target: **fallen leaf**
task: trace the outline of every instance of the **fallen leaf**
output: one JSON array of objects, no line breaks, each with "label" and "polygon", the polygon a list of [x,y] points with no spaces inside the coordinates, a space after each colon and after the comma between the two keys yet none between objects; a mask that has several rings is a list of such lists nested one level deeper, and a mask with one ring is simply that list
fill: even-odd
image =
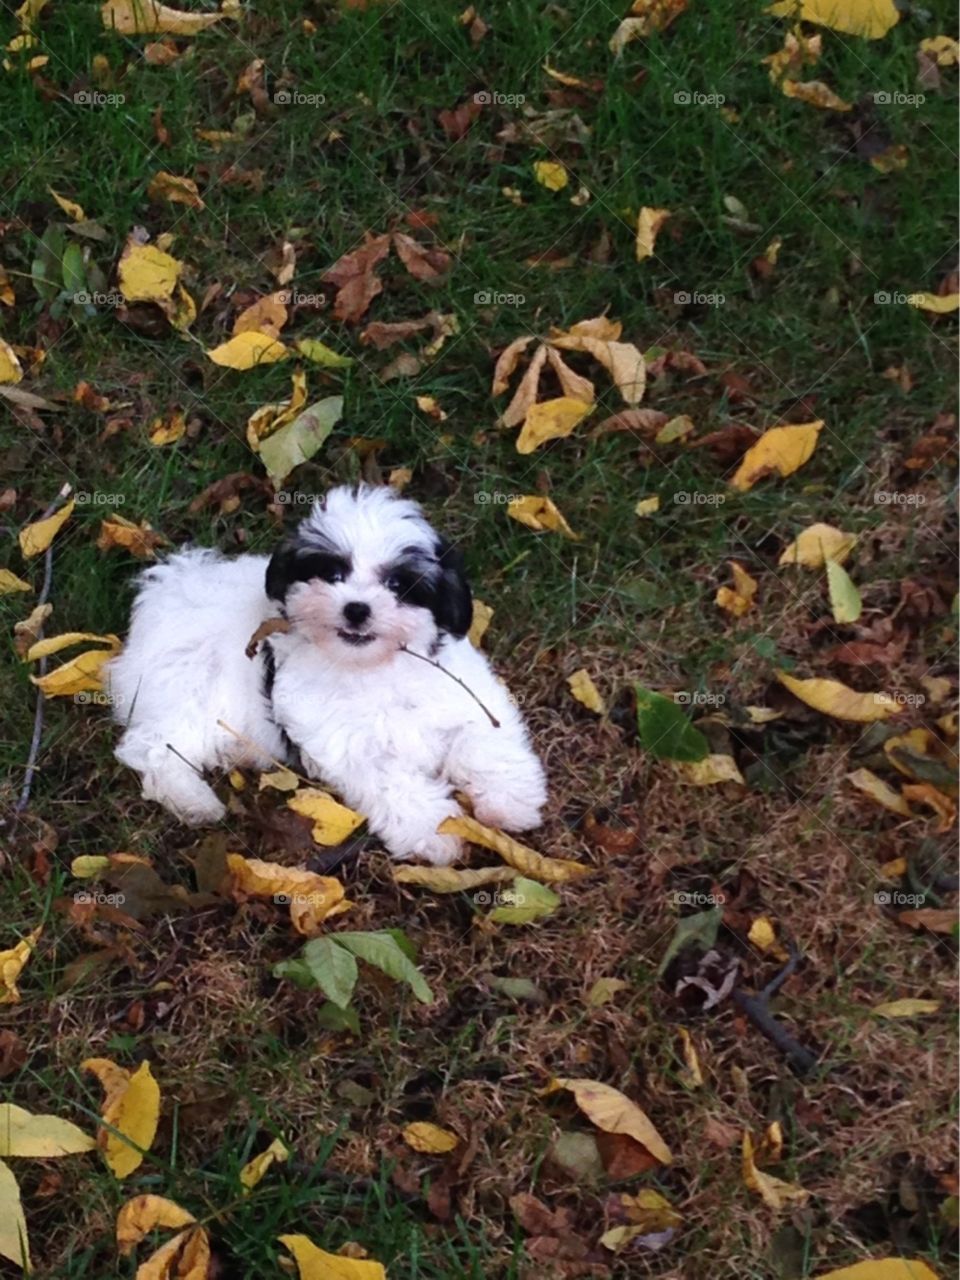
[{"label": "fallen leaf", "polygon": [[142,244],[130,237],[125,245],[118,267],[118,281],[125,300],[129,302],[146,301],[170,304],[182,270],[182,263],[153,245]]},{"label": "fallen leaf", "polygon": [[107,551],[116,548],[126,550],[139,559],[154,559],[157,547],[167,544],[168,540],[162,535],[153,530],[149,524],[145,521],[138,525],[118,515],[102,521],[100,532],[96,544],[98,550]]},{"label": "fallen leaf", "polygon": [[778,565],[799,565],[811,568],[820,568],[829,560],[841,564],[846,560],[857,541],[857,535],[844,532],[828,524],[816,523],[801,532],[798,536],[783,552],[778,561]]},{"label": "fallen leaf", "polygon": [[935,295],[924,291],[907,295],[907,301],[910,306],[936,314],[947,314],[957,311],[960,306],[960,293],[952,293],[944,295]]},{"label": "fallen leaf", "polygon": [[289,903],[292,924],[297,931],[308,936],[317,932],[320,925],[328,916],[339,914],[349,907],[342,884],[336,879],[294,867],[287,867],[257,859],[249,859],[234,853],[227,853],[227,865],[234,878],[235,888],[249,896],[270,898]]},{"label": "fallen leaf", "polygon": [[669,209],[649,207],[641,207],[638,217],[635,242],[636,260],[641,262],[654,255],[654,249],[656,238],[665,221],[673,215]]},{"label": "fallen leaf", "polygon": [[655,438],[655,443],[662,444],[672,443],[685,438],[695,430],[695,423],[688,415],[678,415],[667,422],[658,431]]},{"label": "fallen leaf", "polygon": [[675,767],[680,779],[690,785],[701,787],[731,782],[747,785],[733,757],[728,754],[712,753],[697,761],[678,762]]},{"label": "fallen leaf", "polygon": [[544,883],[561,883],[592,873],[593,867],[569,860],[548,858],[521,844],[508,835],[485,826],[472,818],[462,816],[455,818],[446,818],[438,828],[438,833],[458,836],[496,852],[523,876]]},{"label": "fallen leaf", "polygon": [[631,15],[621,22],[610,42],[610,50],[619,57],[627,43],[637,39],[645,38],[657,31],[663,30],[679,16],[687,7],[688,0],[634,0],[631,10]]},{"label": "fallen leaf", "polygon": [[19,358],[11,346],[0,337],[0,384],[13,384],[18,383],[22,380],[23,372]]},{"label": "fallen leaf", "polygon": [[550,191],[556,192],[565,188],[569,181],[569,176],[565,166],[559,163],[547,161],[536,161],[533,166],[534,177],[537,183]]},{"label": "fallen leaf", "polygon": [[822,36],[818,34],[806,38],[799,29],[795,32],[790,31],[785,34],[783,48],[775,53],[761,59],[762,63],[769,66],[769,79],[775,83],[789,73],[793,79],[807,65],[814,65],[820,58],[822,51]]},{"label": "fallen leaf", "polygon": [[4,595],[19,592],[32,592],[33,588],[30,584],[24,581],[11,571],[6,569],[0,569],[0,595]]},{"label": "fallen leaf", "polygon": [[46,1159],[87,1152],[96,1148],[96,1141],[71,1122],[54,1115],[35,1115],[11,1103],[0,1103],[0,1157],[17,1157]]},{"label": "fallen leaf", "polygon": [[70,517],[75,507],[75,500],[71,499],[51,516],[23,527],[19,533],[19,542],[22,554],[27,559],[44,552],[51,543],[56,535]]},{"label": "fallen leaf", "polygon": [[283,792],[294,792],[299,785],[299,780],[296,774],[284,766],[274,771],[263,773],[259,777],[258,790],[273,789]]},{"label": "fallen leaf", "polygon": [[944,35],[939,35],[922,40],[919,45],[920,51],[934,57],[938,65],[945,66],[955,65],[960,59],[960,43],[954,38]]},{"label": "fallen leaf", "polygon": [[282,426],[259,443],[259,455],[275,487],[281,484],[297,466],[313,457],[329,437],[343,413],[343,396],[332,396],[318,401],[299,412],[295,418]]},{"label": "fallen leaf", "polygon": [[269,334],[251,331],[243,331],[230,338],[227,342],[206,351],[206,355],[214,364],[240,371],[248,370],[259,365],[271,364],[286,358],[291,354],[289,348]]},{"label": "fallen leaf", "polygon": [[323,282],[334,285],[338,290],[334,304],[334,314],[336,318],[347,323],[356,323],[360,320],[372,301],[383,289],[382,281],[374,274],[374,267],[386,257],[390,249],[391,239],[389,235],[371,236],[368,232],[361,246],[340,258],[321,278]]},{"label": "fallen leaf", "polygon": [[591,435],[596,436],[616,431],[629,431],[637,433],[646,438],[653,438],[663,425],[669,420],[668,415],[658,410],[650,409],[626,409],[605,419],[592,430]]},{"label": "fallen leaf", "polygon": [[689,1031],[683,1027],[678,1027],[678,1033],[680,1037],[685,1066],[680,1073],[680,1078],[685,1087],[692,1089],[702,1087],[705,1082],[698,1055]]},{"label": "fallen leaf", "polygon": [[580,669],[568,677],[567,683],[574,698],[584,706],[599,715],[605,715],[606,709],[603,699],[586,669]]},{"label": "fallen leaf", "polygon": [[566,350],[585,351],[606,367],[626,404],[634,406],[643,398],[646,384],[646,368],[643,355],[635,345],[593,336],[589,333],[577,332],[580,326],[574,326],[568,333],[551,337],[550,341],[553,346]]},{"label": "fallen leaf", "polygon": [[868,769],[860,768],[846,775],[847,779],[859,790],[876,801],[884,807],[900,816],[908,818],[913,815],[905,798]]},{"label": "fallen leaf", "polygon": [[[71,696],[85,692],[97,692],[103,689],[101,674],[104,666],[120,651],[120,640],[116,637],[102,637],[110,643],[110,648],[85,651],[54,670],[42,676],[30,676],[31,682],[41,690],[45,697]],[[28,650],[27,659],[31,653],[41,657],[36,651],[46,641],[39,641]],[[58,641],[64,637],[54,637]]]},{"label": "fallen leaf", "polygon": [[444,1154],[454,1150],[459,1144],[460,1140],[456,1135],[429,1122],[415,1122],[405,1126],[402,1132],[403,1140],[414,1150],[423,1154]]},{"label": "fallen leaf", "polygon": [[784,95],[820,109],[847,112],[852,111],[852,105],[838,96],[822,81],[801,82],[785,78],[781,83],[781,89]]},{"label": "fallen leaf", "polygon": [[748,939],[762,951],[770,951],[777,943],[776,932],[772,923],[768,917],[760,916],[753,921],[748,932]]},{"label": "fallen leaf", "polygon": [[637,727],[641,745],[655,757],[694,764],[702,761],[709,756],[709,744],[703,734],[691,723],[680,702],[635,684],[634,691],[637,708]]},{"label": "fallen leaf", "polygon": [[155,203],[165,202],[185,205],[196,210],[203,210],[205,206],[194,180],[163,171],[156,174],[147,187],[147,197]]},{"label": "fallen leaf", "polygon": [[595,401],[596,395],[593,383],[573,370],[565,363],[557,350],[550,346],[547,350],[547,360],[556,374],[564,396],[576,400],[591,404]]},{"label": "fallen leaf", "polygon": [[300,339],[295,344],[296,350],[308,360],[324,368],[343,368],[350,367],[354,362],[353,357],[342,355],[316,339]]},{"label": "fallen leaf", "polygon": [[316,1246],[305,1235],[284,1235],[277,1238],[294,1256],[298,1270],[298,1280],[387,1280],[386,1270],[379,1262],[349,1257],[339,1254],[328,1253]]},{"label": "fallen leaf", "polygon": [[184,413],[180,410],[172,410],[166,418],[160,417],[153,420],[148,429],[148,433],[150,444],[155,447],[162,447],[177,442],[184,436],[186,429],[186,421]]},{"label": "fallen leaf", "polygon": [[494,396],[502,394],[508,390],[510,379],[517,366],[519,361],[529,344],[535,340],[533,335],[525,335],[514,340],[502,351],[496,362],[491,392]]},{"label": "fallen leaf", "polygon": [[477,869],[427,866],[398,866],[393,869],[394,882],[426,888],[441,894],[466,891],[490,884],[506,883],[516,878],[517,872],[513,867],[507,866],[486,867]]},{"label": "fallen leaf", "polygon": [[107,1165],[118,1179],[125,1178],[140,1166],[155,1137],[159,1117],[160,1090],[152,1075],[149,1062],[143,1061],[133,1074],[108,1059],[90,1058],[81,1063],[81,1068],[96,1075],[106,1093],[102,1113],[104,1125],[98,1132],[97,1145],[103,1150]]},{"label": "fallen leaf", "polygon": [[123,1205],[118,1213],[116,1225],[116,1243],[121,1256],[126,1256],[152,1231],[159,1229],[177,1229],[194,1224],[196,1220],[193,1215],[171,1200],[154,1194],[143,1194],[134,1197]]},{"label": "fallen leaf", "polygon": [[772,473],[785,477],[795,472],[807,462],[814,452],[820,432],[825,424],[821,419],[807,424],[779,426],[769,429],[748,449],[730,483],[741,492],[749,490],[760,479]]},{"label": "fallen leaf", "polygon": [[46,603],[35,607],[27,618],[14,624],[14,648],[19,658],[25,658],[28,651],[40,638],[44,624],[53,612],[53,605]]},{"label": "fallen leaf", "polygon": [[63,212],[75,222],[82,222],[86,221],[86,215],[82,207],[77,203],[68,199],[60,194],[49,185],[47,189]]},{"label": "fallen leaf", "polygon": [[274,293],[262,297],[239,313],[234,322],[232,332],[233,336],[246,332],[255,332],[277,339],[281,330],[288,321],[288,310],[282,293]]},{"label": "fallen leaf", "polygon": [[537,881],[518,876],[498,893],[497,900],[500,904],[489,913],[488,919],[494,923],[523,925],[553,913],[561,903],[559,896],[543,884]]},{"label": "fallen leaf", "polygon": [[857,621],[862,613],[862,600],[859,592],[846,570],[834,560],[828,560],[826,566],[831,610],[835,621],[840,624],[849,624]]},{"label": "fallen leaf", "polygon": [[406,270],[417,280],[430,282],[436,280],[449,271],[451,260],[450,255],[441,249],[424,245],[417,241],[412,236],[397,232],[393,236],[393,245]]},{"label": "fallen leaf", "polygon": [[719,588],[715,598],[716,605],[730,613],[735,617],[742,617],[752,608],[759,583],[738,562],[730,560],[729,564],[734,577],[734,588],[724,586]]},{"label": "fallen leaf", "polygon": [[658,512],[660,508],[660,499],[658,495],[639,500],[634,507],[634,511],[637,516],[642,518],[650,516]]},{"label": "fallen leaf", "polygon": [[290,1151],[282,1141],[276,1139],[261,1153],[252,1159],[240,1170],[239,1179],[245,1191],[249,1192],[259,1183],[273,1164],[286,1162],[290,1155]]},{"label": "fallen leaf", "polygon": [[902,144],[888,146],[882,151],[870,157],[870,165],[879,172],[884,174],[903,171],[909,163],[909,153],[907,147]]},{"label": "fallen leaf", "polygon": [[547,349],[542,344],[534,353],[533,357],[500,421],[503,428],[512,428],[522,423],[536,399],[540,375],[547,358]]},{"label": "fallen leaf", "polygon": [[919,1259],[895,1258],[865,1260],[848,1267],[821,1274],[817,1280],[939,1280],[938,1276],[926,1263]]},{"label": "fallen leaf", "polygon": [[530,454],[548,440],[567,437],[583,419],[593,411],[593,404],[565,396],[533,404],[528,411],[516,443],[517,453]]},{"label": "fallen leaf", "polygon": [[904,784],[902,790],[905,800],[923,804],[932,809],[940,820],[936,828],[937,832],[943,833],[951,829],[957,819],[957,806],[954,800],[940,791],[927,781],[913,784]]},{"label": "fallen leaf", "polygon": [[161,4],[158,0],[106,0],[101,9],[101,16],[104,27],[123,35],[158,34],[168,34],[180,36],[193,36],[222,20],[228,14],[221,12],[204,14],[182,12]]},{"label": "fallen leaf", "polygon": [[758,1169],[755,1163],[753,1142],[749,1132],[745,1130],[742,1141],[742,1174],[745,1185],[751,1190],[757,1193],[769,1207],[778,1210],[791,1202],[804,1203],[809,1199],[809,1192],[797,1185],[786,1182]]},{"label": "fallen leaf", "polygon": [[538,495],[526,495],[513,497],[507,505],[507,515],[537,532],[548,531],[560,532],[575,541],[579,538],[572,530],[551,499]]},{"label": "fallen leaf", "polygon": [[825,714],[841,720],[865,723],[884,719],[902,712],[905,708],[886,693],[858,693],[839,682],[821,678],[799,679],[777,670],[776,675],[779,682],[804,703]]},{"label": "fallen leaf", "polygon": [[468,632],[468,639],[476,648],[480,648],[483,638],[487,631],[494,615],[494,610],[476,597],[472,601],[472,619],[470,628]]},{"label": "fallen leaf", "polygon": [[254,452],[259,452],[261,441],[282,427],[293,421],[304,408],[307,400],[307,387],[306,376],[302,369],[297,368],[292,375],[290,400],[269,403],[260,407],[248,418],[246,434],[247,441]]},{"label": "fallen leaf", "polygon": [[940,1008],[940,1002],[928,999],[905,998],[894,1001],[881,1003],[873,1007],[871,1011],[874,1015],[882,1018],[893,1019],[904,1018],[937,1013]]},{"label": "fallen leaf", "polygon": [[572,1092],[579,1108],[599,1128],[608,1133],[625,1135],[637,1141],[663,1165],[672,1164],[672,1154],[655,1127],[640,1107],[619,1091],[608,1085],[586,1079],[559,1078],[551,1082],[550,1090],[566,1089]]},{"label": "fallen leaf", "polygon": [[0,1159],[0,1256],[21,1267],[25,1276],[31,1273],[30,1255],[26,1220],[22,1206],[19,1188],[12,1170]]},{"label": "fallen leaf", "polygon": [[317,788],[304,788],[292,795],[287,802],[287,807],[313,820],[312,838],[319,844],[326,846],[336,846],[344,842],[365,820],[363,816],[336,801],[331,795]]},{"label": "fallen leaf", "polygon": [[773,16],[789,18],[795,21],[807,21],[842,33],[861,36],[868,39],[880,39],[898,22],[900,15],[893,0],[845,0],[842,5],[833,0],[777,0],[765,10]]},{"label": "fallen leaf", "polygon": [[620,991],[629,989],[630,983],[624,980],[613,978],[600,978],[592,986],[586,996],[586,1004],[592,1008],[598,1008],[612,1001]]},{"label": "fallen leaf", "polygon": [[958,917],[956,907],[949,908],[924,908],[900,912],[896,917],[896,922],[918,930],[925,929],[931,932],[955,937],[958,930]]}]

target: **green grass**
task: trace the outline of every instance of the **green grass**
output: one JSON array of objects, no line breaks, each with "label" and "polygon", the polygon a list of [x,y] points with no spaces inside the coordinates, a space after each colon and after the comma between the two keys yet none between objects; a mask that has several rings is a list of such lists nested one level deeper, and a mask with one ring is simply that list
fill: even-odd
[{"label": "green grass", "polygon": [[[951,475],[943,464],[904,474],[911,445],[953,401],[956,324],[874,296],[935,290],[954,265],[956,69],[942,68],[942,90],[917,90],[915,52],[920,39],[956,28],[946,4],[913,10],[880,42],[824,33],[824,57],[805,77],[825,80],[855,110],[826,113],[784,97],[760,60],[780,48],[787,25],[730,0],[695,7],[614,61],[607,44],[622,14],[605,3],[562,7],[522,0],[480,11],[492,29],[475,48],[453,5],[436,0],[343,12],[319,0],[257,0],[242,26],[226,22],[188,42],[174,67],[146,65],[142,40],[103,31],[96,5],[52,0],[37,26],[42,81],[18,69],[0,76],[0,118],[11,122],[0,158],[0,260],[16,291],[16,307],[0,309],[0,337],[48,351],[28,389],[63,400],[61,413],[0,420],[1,471],[18,500],[1,518],[9,535],[48,505],[64,481],[90,496],[56,541],[50,631],[124,632],[135,564],[94,547],[101,517],[115,510],[181,541],[265,551],[280,532],[259,491],[227,515],[188,509],[202,489],[232,471],[263,474],[243,435],[252,410],[289,394],[289,364],[233,374],[203,356],[229,333],[233,292],[274,289],[265,256],[287,237],[299,248],[295,289],[328,298],[289,327],[357,358],[345,374],[307,369],[312,398],[343,388],[347,416],[318,458],[299,468],[285,489],[306,495],[361,474],[350,436],[382,441],[379,469],[412,468],[409,490],[465,548],[477,594],[497,608],[487,645],[519,689],[588,664],[612,700],[631,678],[655,688],[715,689],[733,703],[762,702],[778,664],[820,675],[807,624],[829,618],[820,580],[777,572],[778,551],[805,525],[823,519],[862,535],[856,577],[875,618],[894,609],[900,579],[950,574],[943,511]],[[234,1117],[181,1134],[174,1112],[162,1147],[123,1188],[87,1161],[61,1165],[66,1187],[54,1200],[35,1196],[39,1165],[22,1176],[34,1248],[51,1274],[76,1280],[134,1273],[114,1256],[111,1218],[128,1192],[160,1191],[209,1216],[230,1277],[274,1273],[277,1234],[301,1231],[332,1248],[355,1238],[405,1280],[525,1275],[518,1227],[483,1203],[439,1226],[416,1196],[397,1196],[377,1127],[406,1117],[404,1081],[419,1066],[449,1083],[509,1074],[528,1023],[523,1005],[470,1014],[423,1040],[410,1008],[375,988],[362,998],[369,1042],[315,1048],[323,1032],[297,1014],[317,1007],[263,976],[293,948],[281,932],[218,908],[211,927],[251,986],[234,1025],[220,1013],[199,1061],[233,1097]],[[129,1066],[149,1055],[172,1098],[193,1087],[191,1061],[161,1022],[113,1033],[106,1018],[134,999],[156,1003],[141,945],[159,958],[173,945],[158,920],[105,977],[64,995],[63,966],[94,946],[66,922],[53,900],[73,891],[70,858],[121,848],[153,856],[168,878],[192,885],[182,857],[190,838],[137,799],[132,777],[113,760],[105,714],[67,699],[47,704],[40,769],[3,886],[4,947],[44,919],[48,934],[4,1020],[31,1046],[27,1065],[6,1084],[18,1103],[92,1124],[99,1097],[79,1071],[81,1057],[107,1052]],[[493,354],[513,339],[607,312],[639,347],[694,351],[709,369],[705,379],[670,375],[650,385],[649,406],[693,417],[699,437],[727,425],[826,420],[816,454],[798,475],[738,494],[707,449],[642,445],[629,434],[576,435],[523,458],[494,423],[504,404],[490,400]],[[224,291],[187,335],[138,333],[109,307],[51,317],[31,286],[31,264],[46,227],[64,220],[47,190],[52,185],[105,229],[105,241],[82,241],[113,291],[115,262],[131,229],[172,234],[194,298],[218,281]],[[332,318],[323,272],[367,232],[401,228],[412,209],[432,214],[454,267],[436,287],[414,282],[391,256],[368,319],[403,320],[435,310],[456,315],[461,331],[414,380],[379,381],[387,361]],[[680,1250],[643,1259],[644,1274],[779,1275],[751,1252],[754,1235],[692,1222]],[[764,740],[772,798],[811,786],[810,745],[856,738],[821,721]],[[20,786],[35,710],[27,670],[10,656],[0,755],[11,776],[0,798],[8,810]],[[700,834],[698,805],[677,816],[697,857],[720,845],[749,865],[767,832],[760,780],[720,836]],[[322,105],[276,105],[254,118],[245,141],[216,150],[195,131],[230,128],[254,109],[235,83],[254,57],[265,59],[267,91],[323,96]],[[803,1276],[870,1252],[831,1207],[805,1222]],[[572,764],[550,837],[567,838],[586,776],[614,807],[626,748],[618,741],[605,759]],[[812,845],[832,826],[867,860],[891,832],[877,812],[868,831],[836,804],[832,781],[809,800]],[[428,969],[470,928],[470,911],[438,916],[389,899],[395,922],[411,929]],[[929,941],[900,931],[873,1000],[942,975]],[[484,495],[549,492],[580,540],[530,534]],[[734,627],[711,603],[732,556],[762,577],[762,610]],[[240,1199],[236,1170],[274,1135],[304,1134],[306,1154]],[[513,1082],[505,1105],[526,1137],[526,1183],[505,1170],[496,1194],[535,1189],[548,1132]],[[844,1012],[863,1003],[837,928],[837,1004],[821,1008],[843,1056],[857,1054],[857,1029]],[[693,1140],[684,1173],[665,1180],[674,1198],[713,1179],[727,1188],[726,1221],[746,1202],[726,1155],[698,1171]],[[673,1057],[647,1040],[654,965],[632,957],[637,1023],[627,1034],[669,1074]],[[383,1160],[361,1185],[330,1178],[323,1166],[347,1133]],[[327,1092],[361,1063],[375,1081],[376,1115],[343,1115]],[[150,203],[145,190],[157,170],[197,177],[206,210]],[[486,107],[462,141],[446,138],[437,115],[481,91],[525,100]],[[917,635],[918,663],[895,678],[943,670],[953,623],[936,617]],[[199,423],[196,434],[165,450],[147,444],[146,424],[175,405]],[[590,736],[558,695],[536,695],[537,724],[565,724],[564,759]],[[651,260],[636,263],[632,236],[642,205],[671,209]],[[84,378],[131,423],[114,435],[69,396]],[[558,109],[544,64],[606,86]],[[908,168],[883,176],[867,162],[866,143],[907,147]],[[58,834],[48,883],[33,864],[34,817]],[[918,488],[927,500],[912,519],[873,500],[876,491]],[[534,183],[533,162],[553,159],[569,167],[570,187],[554,194]],[[597,421],[623,406],[602,369],[572,360],[597,380]],[[504,964],[537,969],[541,933],[511,941]],[[771,279],[749,269],[776,236],[783,242]],[[262,190],[222,180],[225,166],[262,171]],[[449,417],[441,426],[416,409],[414,395],[435,395]],[[727,371],[749,378],[751,399],[731,399],[720,378]],[[39,584],[40,564],[24,565],[13,541],[3,563]],[[576,975],[550,988],[559,1008],[580,997]],[[907,395],[881,374],[907,362],[915,384]],[[28,596],[2,597],[7,628],[27,612]],[[636,500],[657,493],[662,507],[649,521],[633,516]],[[676,293],[722,295],[722,305],[677,305]],[[173,935],[189,957],[200,943],[200,924]],[[920,93],[922,105],[874,103],[872,95]],[[477,304],[483,292],[523,296],[518,306]],[[124,101],[84,107],[74,95],[95,90]],[[616,1075],[600,1048],[582,1074]],[[651,852],[674,849],[666,826],[653,827]],[[748,230],[730,224],[729,197],[743,203]],[[926,1249],[934,1262],[951,1250],[933,1231]],[[571,1068],[539,1022],[556,1070]],[[680,94],[723,96],[722,105],[676,101]],[[160,108],[170,145],[159,145],[152,120]],[[677,502],[680,493],[723,497],[711,504]],[[805,1148],[816,1151],[823,1135],[802,1125]],[[0,28],[8,41],[17,27],[5,3]],[[569,264],[531,267],[548,250]],[[531,122],[546,131],[540,141],[519,137]],[[592,195],[582,208],[568,200],[583,185]],[[569,1035],[587,1036],[575,1007]],[[870,876],[850,888],[869,900]]]}]

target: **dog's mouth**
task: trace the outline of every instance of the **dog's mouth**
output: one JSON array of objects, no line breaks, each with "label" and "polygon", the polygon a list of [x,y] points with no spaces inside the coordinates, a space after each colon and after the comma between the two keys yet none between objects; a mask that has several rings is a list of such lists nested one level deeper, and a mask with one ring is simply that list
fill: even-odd
[{"label": "dog's mouth", "polygon": [[362,633],[341,629],[337,629],[337,636],[345,643],[353,647],[362,647],[372,642],[376,639],[376,635],[370,632]]}]

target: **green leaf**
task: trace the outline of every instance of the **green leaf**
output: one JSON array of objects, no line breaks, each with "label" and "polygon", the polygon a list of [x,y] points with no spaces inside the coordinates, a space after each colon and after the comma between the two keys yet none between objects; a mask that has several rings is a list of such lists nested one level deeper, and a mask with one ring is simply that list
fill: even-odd
[{"label": "green leaf", "polygon": [[416,963],[417,957],[417,947],[402,929],[394,928],[390,928],[383,931],[391,936],[411,962]]},{"label": "green leaf", "polygon": [[280,484],[298,465],[314,456],[331,434],[343,411],[343,397],[327,397],[306,408],[292,421],[261,441],[259,447],[259,455],[271,479],[276,484]]},{"label": "green leaf", "polygon": [[317,985],[332,1003],[343,1009],[349,1004],[358,976],[357,962],[348,949],[338,945],[338,938],[323,936],[307,942],[301,953],[301,958],[313,976]]},{"label": "green leaf", "polygon": [[301,990],[316,990],[317,984],[311,971],[302,958],[296,957],[291,959],[277,963],[272,970],[272,974],[276,978],[290,981]]},{"label": "green leaf", "polygon": [[705,911],[681,918],[678,923],[672,939],[658,969],[661,976],[675,956],[689,946],[696,945],[704,952],[709,951],[715,944],[723,914],[723,906],[715,906]]},{"label": "green leaf", "polygon": [[72,242],[65,247],[62,263],[62,277],[64,290],[69,294],[73,295],[86,291],[86,272],[82,247]]},{"label": "green leaf", "polygon": [[433,1003],[433,995],[422,975],[389,932],[341,932],[336,935],[337,943],[397,981],[407,982],[417,999],[426,1004]]},{"label": "green leaf", "polygon": [[861,595],[846,570],[834,560],[828,558],[826,565],[830,602],[834,619],[839,623],[852,623],[859,619],[862,609]]},{"label": "green leaf", "polygon": [[37,247],[37,255],[31,266],[31,275],[35,290],[42,300],[49,302],[60,292],[62,276],[61,264],[65,248],[65,233],[59,224],[49,224]]},{"label": "green leaf", "polygon": [[681,706],[672,699],[635,685],[638,728],[641,745],[655,757],[693,763],[705,758],[709,751],[709,745],[704,735],[691,724]]},{"label": "green leaf", "polygon": [[547,999],[544,991],[529,979],[520,977],[500,977],[492,975],[484,976],[485,982],[491,989],[512,999],[530,1001],[534,1003],[542,1003]]},{"label": "green leaf", "polygon": [[342,1009],[332,1002],[326,1002],[316,1014],[316,1022],[323,1028],[333,1031],[349,1031],[356,1035],[360,1034],[360,1027],[358,1015],[356,1009],[351,1006]]},{"label": "green leaf", "polygon": [[316,339],[301,339],[295,343],[296,350],[311,362],[327,368],[342,368],[351,366],[354,362],[352,357],[341,355]]},{"label": "green leaf", "polygon": [[553,913],[560,904],[561,898],[546,885],[518,876],[513,882],[498,890],[497,897],[500,902],[505,904],[496,907],[489,915],[489,919],[497,923],[524,924]]}]

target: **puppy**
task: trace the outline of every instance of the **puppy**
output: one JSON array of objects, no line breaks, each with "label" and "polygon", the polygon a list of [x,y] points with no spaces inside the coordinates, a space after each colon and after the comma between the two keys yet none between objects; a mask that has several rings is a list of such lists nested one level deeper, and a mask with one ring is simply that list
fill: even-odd
[{"label": "puppy", "polygon": [[[201,771],[238,766],[269,767],[271,759],[300,760],[303,772],[336,790],[348,805],[362,813],[394,858],[449,864],[462,852],[459,838],[436,833],[441,821],[460,812],[452,792],[465,791],[480,822],[511,831],[538,826],[546,794],[545,777],[517,708],[481,653],[466,639],[473,605],[460,554],[432,530],[418,506],[385,487],[334,488],[271,558],[246,555],[231,560],[209,550],[183,550],[143,573],[126,646],[107,671],[116,717],[125,727],[116,757],[140,773],[144,797],[157,800],[189,825],[218,822],[226,811]],[[252,635],[269,619],[285,620],[288,631],[272,633],[252,660],[244,652]]]}]

